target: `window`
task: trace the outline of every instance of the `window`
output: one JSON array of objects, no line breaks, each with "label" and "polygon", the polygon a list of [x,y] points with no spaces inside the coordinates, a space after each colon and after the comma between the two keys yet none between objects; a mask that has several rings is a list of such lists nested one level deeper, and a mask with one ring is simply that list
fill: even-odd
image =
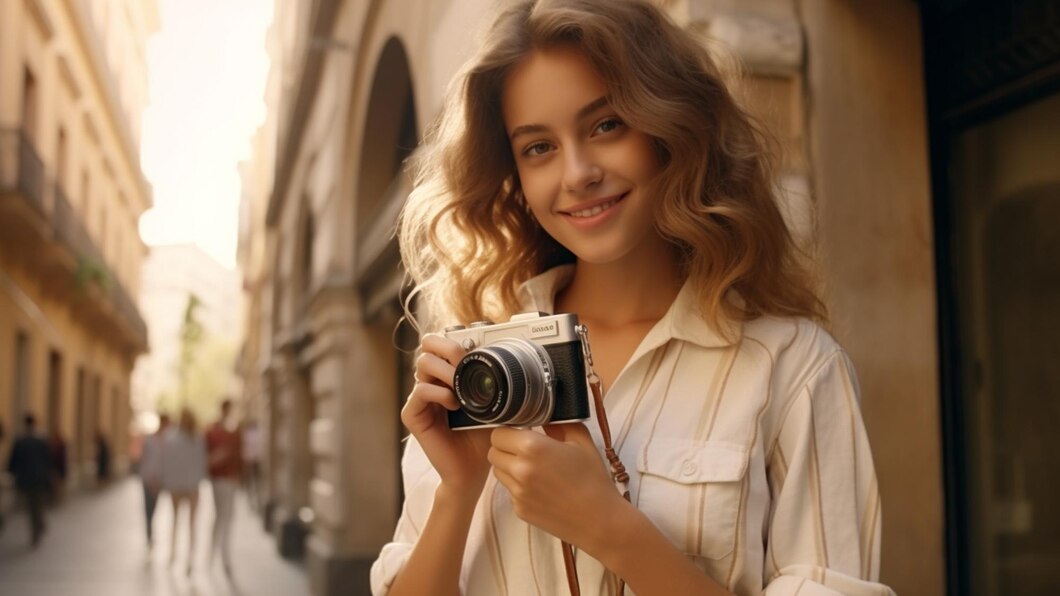
[{"label": "window", "polygon": [[48,408],[47,414],[49,429],[53,434],[58,434],[62,427],[62,354],[53,348],[49,353],[48,388],[47,392]]},{"label": "window", "polygon": [[80,196],[81,217],[82,221],[87,224],[88,217],[90,212],[91,202],[90,200],[91,182],[90,176],[87,168],[82,170]]},{"label": "window", "polygon": [[60,188],[65,192],[65,178],[67,167],[67,137],[64,129],[61,125],[58,130],[55,169],[56,181]]},{"label": "window", "polygon": [[22,107],[22,123],[23,129],[30,141],[35,143],[37,130],[38,108],[38,92],[36,80],[31,70],[27,66],[24,70],[23,98]]},{"label": "window", "polygon": [[14,358],[15,356],[12,393],[13,399],[12,403],[13,411],[12,420],[17,421],[28,412],[29,404],[30,377],[29,362],[30,356],[29,352],[30,342],[28,335],[21,330],[16,333]]}]

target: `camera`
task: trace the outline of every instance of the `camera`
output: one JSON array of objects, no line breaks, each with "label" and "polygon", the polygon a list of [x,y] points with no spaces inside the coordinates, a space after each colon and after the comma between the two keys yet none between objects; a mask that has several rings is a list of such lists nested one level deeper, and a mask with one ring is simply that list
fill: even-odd
[{"label": "camera", "polygon": [[544,313],[531,312],[514,315],[507,323],[475,322],[466,327],[460,325],[446,328],[443,335],[460,343],[468,352],[456,365],[453,388],[461,409],[448,412],[449,427],[454,430],[505,425],[509,426],[530,427],[551,423],[589,419],[590,413],[583,347],[578,331],[578,320],[575,314],[548,315]]}]

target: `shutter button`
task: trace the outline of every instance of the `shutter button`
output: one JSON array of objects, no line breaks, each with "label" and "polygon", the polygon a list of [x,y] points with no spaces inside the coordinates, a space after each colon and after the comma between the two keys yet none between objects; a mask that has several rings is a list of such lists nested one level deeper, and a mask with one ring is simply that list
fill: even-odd
[{"label": "shutter button", "polygon": [[697,472],[698,468],[697,463],[693,460],[689,459],[684,461],[681,469],[683,475],[688,476],[692,476]]}]

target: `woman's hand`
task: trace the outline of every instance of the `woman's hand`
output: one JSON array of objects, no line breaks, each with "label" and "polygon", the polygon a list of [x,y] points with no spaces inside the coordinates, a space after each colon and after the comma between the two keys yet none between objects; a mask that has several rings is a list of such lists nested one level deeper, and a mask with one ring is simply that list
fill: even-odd
[{"label": "woman's hand", "polygon": [[415,372],[416,384],[401,412],[401,421],[416,438],[441,478],[442,487],[464,497],[478,499],[489,470],[489,463],[486,457],[489,447],[489,429],[477,429],[455,432],[448,428],[447,410],[456,410],[459,406],[452,387],[456,364],[466,352],[457,342],[436,334],[429,334],[423,337],[420,355],[416,361]]},{"label": "woman's hand", "polygon": [[592,554],[606,539],[607,519],[616,506],[624,504],[587,429],[580,422],[545,426],[547,436],[533,431],[501,427],[493,430],[489,460],[494,467],[494,473],[511,494],[515,513],[521,519]]}]

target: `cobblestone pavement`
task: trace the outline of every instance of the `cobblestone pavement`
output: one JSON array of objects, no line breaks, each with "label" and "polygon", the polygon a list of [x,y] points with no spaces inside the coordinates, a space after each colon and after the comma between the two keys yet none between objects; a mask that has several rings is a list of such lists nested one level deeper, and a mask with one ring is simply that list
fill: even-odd
[{"label": "cobblestone pavement", "polygon": [[[106,488],[69,497],[61,506],[48,510],[47,531],[37,550],[29,549],[28,522],[23,513],[9,513],[0,534],[0,595],[9,596],[297,596],[308,594],[308,580],[301,565],[284,560],[277,553],[274,540],[264,532],[259,516],[252,512],[242,494],[237,497],[233,545],[233,572],[231,578],[226,577],[218,560],[212,567],[208,565],[209,539],[213,515],[212,497],[208,485],[204,484],[197,513],[195,565],[191,573],[187,574],[186,561],[182,555],[173,566],[169,566],[172,508],[167,496],[160,500],[155,516],[156,546],[152,553],[147,550],[144,532],[142,489],[137,478],[122,479]],[[178,533],[178,552],[186,554],[186,521]]]}]

